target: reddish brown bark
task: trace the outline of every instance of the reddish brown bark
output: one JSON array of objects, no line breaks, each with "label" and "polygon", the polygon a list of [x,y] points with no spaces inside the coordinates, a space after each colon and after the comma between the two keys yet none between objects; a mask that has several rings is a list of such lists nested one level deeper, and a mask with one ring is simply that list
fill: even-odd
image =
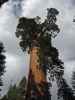
[{"label": "reddish brown bark", "polygon": [[[38,63],[39,57],[37,53],[39,52],[39,47],[33,47],[30,52],[30,70],[28,80],[27,94],[28,98],[31,94],[32,83],[33,84],[32,82],[35,82],[37,90],[38,90],[38,94],[36,94],[41,96],[46,94],[43,93],[44,84],[42,83],[47,83],[46,80],[46,76],[42,69],[41,69],[39,61]],[[30,99],[25,99],[28,100]]]}]

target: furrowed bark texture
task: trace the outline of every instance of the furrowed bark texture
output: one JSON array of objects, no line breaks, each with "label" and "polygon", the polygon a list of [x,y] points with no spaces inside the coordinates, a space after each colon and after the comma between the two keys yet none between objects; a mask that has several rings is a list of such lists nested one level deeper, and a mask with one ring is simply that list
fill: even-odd
[{"label": "furrowed bark texture", "polygon": [[40,66],[40,64],[38,60],[39,60],[39,58],[38,53],[40,48],[38,47],[33,47],[30,52],[30,68],[28,80],[27,92],[26,96],[26,100],[32,100],[34,97],[34,100],[40,100],[41,97],[41,100],[47,100],[48,93],[46,96],[47,91],[46,84],[47,83],[46,76],[44,72]]}]

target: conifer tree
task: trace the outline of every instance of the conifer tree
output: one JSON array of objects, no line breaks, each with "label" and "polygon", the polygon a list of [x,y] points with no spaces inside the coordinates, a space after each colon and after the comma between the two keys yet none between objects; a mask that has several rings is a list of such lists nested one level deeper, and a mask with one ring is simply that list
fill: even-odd
[{"label": "conifer tree", "polygon": [[[51,58],[57,61],[58,60],[53,58],[57,55],[55,54],[56,55],[52,54],[57,50],[53,47],[52,46],[52,42],[51,44],[52,37],[55,38],[59,32],[60,31],[57,24],[56,23],[57,19],[56,17],[59,13],[57,9],[53,8],[49,8],[48,10],[47,8],[47,16],[45,20],[43,21],[45,22],[40,22],[41,18],[38,16],[35,18],[31,18],[31,19],[23,17],[19,19],[19,23],[16,30],[16,36],[19,37],[20,37],[20,45],[23,51],[28,51],[30,55],[30,69],[29,73],[28,82],[27,91],[26,100],[33,100],[31,99],[38,100],[51,100],[51,95],[49,89],[49,87],[50,83],[49,85],[46,78],[47,76],[47,71],[50,67],[51,59],[49,58]],[[47,67],[46,65],[47,62]],[[43,59],[44,58],[46,59]]]},{"label": "conifer tree", "polygon": [[72,80],[71,78],[72,82],[72,86],[74,93],[75,96],[75,71],[73,71],[72,76]]},{"label": "conifer tree", "polygon": [[5,58],[6,58],[4,54],[2,54],[6,51],[4,51],[4,47],[2,42],[0,42],[0,86],[2,86],[3,85],[2,80],[2,75],[4,74],[5,70]]}]

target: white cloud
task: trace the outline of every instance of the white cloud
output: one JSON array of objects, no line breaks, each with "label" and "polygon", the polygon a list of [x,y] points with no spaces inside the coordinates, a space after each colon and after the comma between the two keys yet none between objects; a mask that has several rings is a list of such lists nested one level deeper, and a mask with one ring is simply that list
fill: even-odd
[{"label": "white cloud", "polygon": [[40,1],[41,0],[25,0],[27,1],[24,0],[23,5],[23,9],[22,16],[29,16],[31,14],[32,10],[34,10],[38,3],[39,5]]},{"label": "white cloud", "polygon": [[0,42],[1,40],[4,44],[4,46],[6,51],[5,55],[6,53],[6,73],[4,75],[4,79],[3,77],[4,81],[4,87],[2,93],[6,92],[8,90],[8,86],[9,86],[12,79],[13,83],[15,83],[17,81],[21,80],[22,77],[26,75],[27,75],[28,71],[27,69],[28,69],[27,67],[29,66],[28,57],[29,56],[25,55],[24,54],[21,50],[18,44],[18,42],[15,34],[17,22],[18,22],[18,19],[12,14],[10,8],[11,10],[11,6],[7,4],[5,6],[4,4],[0,10]]},{"label": "white cloud", "polygon": [[17,55],[15,56],[11,54],[6,53],[6,58],[7,56],[6,63],[7,61],[6,66],[7,66],[5,70],[6,70],[6,72],[3,77],[3,82],[4,84],[2,92],[2,95],[6,93],[8,90],[11,83],[12,85],[16,83],[19,83],[22,78],[22,77],[26,76],[27,77],[29,70],[28,71],[29,67],[29,57],[26,53],[25,56],[19,56]]},{"label": "white cloud", "polygon": [[68,84],[72,87],[72,75],[75,70],[75,60],[71,61],[68,61],[64,63],[65,68],[64,66],[65,69],[64,70],[64,76]]}]

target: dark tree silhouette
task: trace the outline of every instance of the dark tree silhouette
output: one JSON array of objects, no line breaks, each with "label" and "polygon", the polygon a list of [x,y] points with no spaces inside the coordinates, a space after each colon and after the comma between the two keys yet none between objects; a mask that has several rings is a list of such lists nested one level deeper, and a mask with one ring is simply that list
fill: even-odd
[{"label": "dark tree silhouette", "polygon": [[5,67],[5,55],[2,53],[5,52],[4,49],[3,43],[0,42],[0,86],[4,85],[2,83],[2,75],[4,74],[5,70],[4,71]]},{"label": "dark tree silhouette", "polygon": [[57,85],[58,87],[58,91],[57,96],[58,94],[58,99],[61,98],[63,98],[63,100],[75,100],[75,98],[74,93],[72,89],[68,84],[66,80],[65,80],[63,76],[64,74],[64,64],[59,58],[59,54],[58,50],[54,47],[51,47],[50,51],[48,52],[48,56],[45,57],[44,55],[45,60],[44,58],[45,66],[48,70],[48,72],[50,75],[49,80],[50,78],[50,83],[51,85],[52,81],[56,80]]},{"label": "dark tree silhouette", "polygon": [[75,71],[73,71],[72,76],[72,86],[74,93],[75,96]]},{"label": "dark tree silhouette", "polygon": [[73,22],[75,22],[75,18],[73,18]]},{"label": "dark tree silhouette", "polygon": [[57,83],[58,85],[58,98],[61,98],[62,96],[63,100],[75,100],[75,98],[72,88],[69,86],[64,78],[60,78]]},{"label": "dark tree silhouette", "polygon": [[[52,82],[51,81],[54,81],[56,79],[57,84],[58,88],[58,98],[61,98],[62,96],[63,100],[75,100],[75,98],[74,93],[72,89],[68,84],[66,80],[65,80],[63,76],[64,74],[64,64],[59,58],[59,54],[58,50],[54,47],[52,46],[52,42],[51,45],[49,45],[48,44],[50,44],[49,42],[50,38],[49,40],[49,35],[48,37],[49,41],[48,39],[46,42],[47,44],[45,44],[49,46],[47,47],[49,48],[46,48],[47,46],[45,46],[45,49],[44,48],[40,51],[42,52],[43,50],[44,55],[43,53],[44,56],[42,58],[43,63],[42,61],[43,66],[42,64],[44,70],[47,69],[50,76],[49,79],[50,79],[50,85]],[[75,86],[75,84],[72,85]]]},{"label": "dark tree silhouette", "polygon": [[6,2],[9,0],[0,0],[0,7]]},{"label": "dark tree silhouette", "polygon": [[[59,53],[57,49],[53,47],[52,52],[54,52],[50,54],[52,54],[51,58],[52,56],[51,60],[52,58],[52,62],[50,63],[51,65],[51,68],[49,70],[50,76],[51,74],[50,79],[52,78],[53,81],[55,77],[56,78],[56,82],[58,87],[58,99],[61,98],[63,98],[63,100],[75,100],[74,94],[72,89],[68,84],[66,80],[65,80],[63,76],[64,74],[64,64],[59,58]],[[51,63],[52,63],[53,64],[51,64]]]}]

